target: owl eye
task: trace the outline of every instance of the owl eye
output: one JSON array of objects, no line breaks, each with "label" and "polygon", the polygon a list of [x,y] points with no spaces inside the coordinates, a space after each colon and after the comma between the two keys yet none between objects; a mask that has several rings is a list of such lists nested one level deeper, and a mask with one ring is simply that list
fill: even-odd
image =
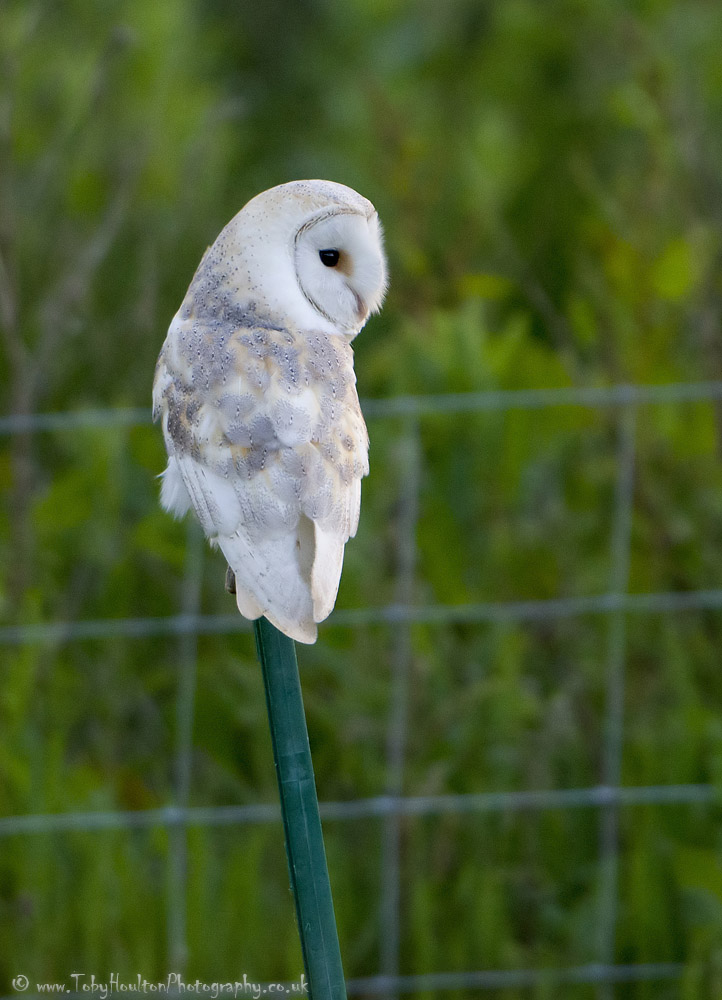
[{"label": "owl eye", "polygon": [[323,264],[327,267],[334,267],[338,264],[340,257],[339,251],[335,249],[323,249],[319,251],[319,256]]}]

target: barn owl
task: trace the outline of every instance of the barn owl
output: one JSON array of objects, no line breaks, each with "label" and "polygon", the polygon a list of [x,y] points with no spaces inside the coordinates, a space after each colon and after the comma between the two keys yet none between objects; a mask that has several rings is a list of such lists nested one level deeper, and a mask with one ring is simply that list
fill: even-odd
[{"label": "barn owl", "polygon": [[225,556],[240,613],[252,620],[264,615],[285,634],[306,644],[316,641],[318,624],[330,614],[336,599],[346,541],[355,534],[359,519],[361,478],[368,473],[368,438],[357,395],[351,342],[371,314],[380,310],[387,282],[381,225],[373,205],[353,190],[338,183],[310,179],[283,184],[257,195],[231,220],[204,255],[181,306],[171,324],[156,367],[153,391],[153,417],[161,420],[169,462],[162,476],[161,505],[178,518],[193,508],[207,537]]}]

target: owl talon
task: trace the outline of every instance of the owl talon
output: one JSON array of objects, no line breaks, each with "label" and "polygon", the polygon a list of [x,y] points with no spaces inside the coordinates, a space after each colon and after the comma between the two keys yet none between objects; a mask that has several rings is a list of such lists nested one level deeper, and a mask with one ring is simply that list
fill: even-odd
[{"label": "owl talon", "polygon": [[225,589],[227,593],[234,595],[236,594],[236,581],[234,572],[229,565],[226,570],[225,579]]}]

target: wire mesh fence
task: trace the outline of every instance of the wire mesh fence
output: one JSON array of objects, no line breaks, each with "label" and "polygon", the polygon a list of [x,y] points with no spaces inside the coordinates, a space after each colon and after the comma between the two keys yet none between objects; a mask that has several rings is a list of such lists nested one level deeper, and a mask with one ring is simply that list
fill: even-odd
[{"label": "wire mesh fence", "polygon": [[[594,987],[600,1000],[613,996],[616,984],[676,981],[684,975],[683,962],[616,962],[621,809],[643,805],[713,807],[721,802],[714,782],[625,786],[621,778],[625,727],[625,673],[630,617],[722,609],[722,587],[631,593],[629,588],[639,410],[650,405],[713,404],[722,399],[722,382],[645,385],[482,392],[369,400],[362,405],[369,420],[399,420],[397,457],[401,496],[396,534],[398,554],[392,600],[386,604],[336,610],[330,623],[353,630],[363,626],[392,625],[390,701],[386,738],[386,784],[384,794],[345,801],[322,801],[320,814],[327,824],[378,818],[382,829],[378,897],[380,946],[378,974],[348,981],[350,995],[384,995],[583,984]],[[607,587],[602,593],[537,599],[419,604],[414,598],[418,571],[417,534],[425,458],[420,432],[424,419],[568,407],[610,411],[615,430],[615,482],[611,512]],[[416,625],[448,626],[572,620],[597,615],[604,624],[604,699],[598,784],[586,787],[417,795],[403,794],[409,751],[409,689],[413,654],[412,631]],[[593,809],[597,815],[597,899],[595,919],[595,960],[583,965],[554,968],[439,970],[411,976],[401,968],[403,817],[508,813]],[[166,828],[169,832],[168,954],[171,967],[182,962],[188,947],[186,900],[189,829],[200,826],[249,826],[278,822],[278,807],[266,803],[204,807],[191,806],[193,734],[200,636],[246,632],[250,626],[236,614],[201,614],[204,543],[198,530],[189,523],[181,604],[176,615],[37,622],[0,627],[0,645],[20,649],[39,644],[58,645],[88,639],[105,640],[176,636],[179,641],[175,736],[174,800],[163,808],[88,811],[0,817],[0,839],[52,832]],[[149,420],[146,410],[118,409],[0,418],[0,435],[143,425]]]}]

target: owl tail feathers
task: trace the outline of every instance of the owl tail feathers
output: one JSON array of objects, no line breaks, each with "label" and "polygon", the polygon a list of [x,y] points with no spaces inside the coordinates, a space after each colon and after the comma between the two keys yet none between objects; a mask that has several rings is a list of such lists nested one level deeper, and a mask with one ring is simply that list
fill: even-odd
[{"label": "owl tail feathers", "polygon": [[340,534],[322,530],[318,523],[314,523],[314,554],[311,575],[311,588],[313,603],[313,616],[316,622],[322,621],[333,611],[338,591],[343,561],[345,538]]},{"label": "owl tail feathers", "polygon": [[314,643],[317,638],[317,628],[315,623],[311,621],[294,621],[270,608],[263,609],[251,592],[236,582],[236,598],[238,609],[243,616],[250,620],[255,620],[264,615],[277,628],[282,632],[297,641],[308,644]]},{"label": "owl tail feathers", "polygon": [[264,615],[277,629],[297,641],[312,645],[317,639],[317,628],[313,618],[313,605],[308,582],[304,579],[299,561],[295,535],[252,542],[240,531],[230,536],[218,536],[217,542],[235,575],[237,607],[242,615],[252,621]]}]

